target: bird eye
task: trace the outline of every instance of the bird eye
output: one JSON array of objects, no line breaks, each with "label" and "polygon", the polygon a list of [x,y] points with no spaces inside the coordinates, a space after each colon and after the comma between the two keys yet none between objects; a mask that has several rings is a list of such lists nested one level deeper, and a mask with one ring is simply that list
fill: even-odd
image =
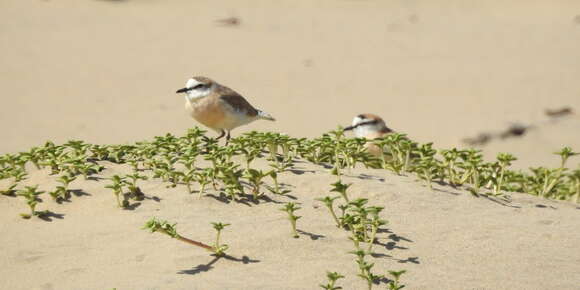
[{"label": "bird eye", "polygon": [[204,87],[206,85],[202,84],[199,84],[195,86],[194,85],[193,89],[199,89]]}]

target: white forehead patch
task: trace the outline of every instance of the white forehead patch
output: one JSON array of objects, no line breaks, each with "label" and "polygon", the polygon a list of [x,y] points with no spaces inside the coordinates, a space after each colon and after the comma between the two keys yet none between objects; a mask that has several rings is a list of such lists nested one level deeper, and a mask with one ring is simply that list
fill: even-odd
[{"label": "white forehead patch", "polygon": [[355,116],[357,117],[354,117],[352,122],[352,126],[354,126],[358,124],[363,122],[365,119],[359,117],[359,116]]},{"label": "white forehead patch", "polygon": [[199,82],[192,78],[190,78],[186,83],[186,88],[191,88],[198,84],[199,84]]},{"label": "white forehead patch", "polygon": [[[185,96],[188,101],[193,101],[197,99],[198,100],[209,95],[210,93],[210,88],[205,87],[198,89],[194,89],[187,91],[186,96]],[[188,80],[186,84],[186,88],[192,88],[201,83],[196,80],[192,78]]]},{"label": "white forehead patch", "polygon": [[356,126],[353,131],[354,131],[355,136],[361,138],[365,138],[369,135],[378,132],[380,126],[377,124],[370,124],[358,125],[365,122],[368,122],[374,120],[371,118],[362,118],[358,116],[357,116],[353,118],[352,126]]}]

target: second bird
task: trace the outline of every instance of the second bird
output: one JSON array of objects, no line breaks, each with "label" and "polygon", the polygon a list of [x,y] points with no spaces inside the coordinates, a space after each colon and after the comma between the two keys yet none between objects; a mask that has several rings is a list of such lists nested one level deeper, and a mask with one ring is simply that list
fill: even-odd
[{"label": "second bird", "polygon": [[237,127],[244,125],[259,119],[276,121],[271,115],[255,108],[243,97],[235,91],[212,80],[206,77],[197,76],[188,80],[184,88],[177,90],[177,93],[185,93],[186,104],[185,105],[187,111],[195,120],[220,134],[217,139],[226,136],[226,144],[230,141],[230,131]]}]

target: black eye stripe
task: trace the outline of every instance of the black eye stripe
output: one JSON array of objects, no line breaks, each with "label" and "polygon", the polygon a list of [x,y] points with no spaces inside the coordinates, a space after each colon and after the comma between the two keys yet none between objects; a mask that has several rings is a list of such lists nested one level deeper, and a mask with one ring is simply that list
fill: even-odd
[{"label": "black eye stripe", "polygon": [[202,84],[197,84],[196,86],[192,87],[192,89],[197,89],[202,88],[206,85]]},{"label": "black eye stripe", "polygon": [[370,120],[372,121],[368,121],[360,123],[356,125],[352,126],[353,129],[361,126],[374,124],[378,123],[378,120]]}]

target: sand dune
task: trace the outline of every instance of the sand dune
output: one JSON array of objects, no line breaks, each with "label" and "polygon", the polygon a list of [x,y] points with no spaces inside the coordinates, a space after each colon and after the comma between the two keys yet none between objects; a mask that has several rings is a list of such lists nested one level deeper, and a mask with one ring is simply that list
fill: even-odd
[{"label": "sand dune", "polygon": [[[345,231],[336,228],[325,206],[315,199],[329,194],[330,185],[336,178],[323,168],[299,163],[304,174],[285,173],[279,179],[291,189],[292,198],[272,196],[273,201],[259,204],[223,203],[208,196],[198,200],[197,194],[187,194],[184,186],[168,189],[159,181],[144,181],[142,188],[148,197],[157,197],[161,201],[147,200],[132,211],[116,208],[114,195],[102,186],[106,181],[75,181],[70,189],[81,189],[90,195],[71,198],[72,202],[59,205],[46,198],[38,209],[49,209],[63,217],[47,222],[38,219],[24,221],[17,214],[26,211],[26,205],[20,199],[4,197],[0,199],[2,225],[0,243],[6,251],[0,265],[0,273],[4,277],[3,288],[20,289],[313,289],[325,281],[325,271],[337,271],[348,277],[337,283],[347,289],[365,289],[365,283],[356,276],[357,268],[352,255],[347,253],[355,248]],[[577,270],[580,256],[574,249],[579,239],[579,208],[569,203],[544,200],[522,194],[515,194],[510,204],[483,198],[474,198],[467,192],[439,186],[432,192],[411,176],[400,177],[381,170],[356,169],[348,172],[344,182],[353,183],[350,190],[351,198],[370,198],[370,203],[387,207],[383,216],[390,222],[385,231],[379,234],[374,261],[376,273],[385,274],[389,270],[407,269],[402,281],[411,289],[576,289],[580,278]],[[156,233],[150,234],[140,228],[152,216],[176,222],[179,232],[184,236],[210,243],[215,236],[210,222],[227,222],[233,224],[224,231],[223,239],[230,247],[228,254],[243,261],[221,259],[214,263],[210,253]],[[278,210],[283,202],[300,201],[298,228],[301,232],[299,240],[291,238],[290,226],[285,213]],[[30,184],[41,184],[41,189],[52,190],[56,182],[45,171],[31,173]],[[105,164],[108,168],[102,177],[131,172],[128,167]],[[257,167],[267,168],[266,162],[258,162]]]},{"label": "sand dune", "polygon": [[[184,1],[129,0],[123,1],[39,1],[5,0],[0,2],[0,131],[0,153],[22,152],[50,140],[59,144],[75,138],[98,144],[132,143],[168,133],[180,134],[196,124],[183,110],[183,97],[174,93],[192,75],[207,75],[241,93],[252,103],[276,117],[277,123],[259,122],[234,130],[234,136],[251,130],[285,132],[293,136],[313,137],[350,123],[354,115],[367,112],[381,115],[390,127],[420,142],[435,142],[437,148],[463,146],[461,139],[483,132],[502,130],[514,122],[537,125],[523,137],[494,141],[481,148],[489,160],[499,152],[511,152],[519,158],[514,167],[557,166],[559,159],[551,153],[567,145],[580,151],[580,120],[577,115],[549,122],[543,110],[568,106],[580,113],[580,20],[580,3],[572,1],[489,1],[482,3],[448,0],[435,2],[421,1]],[[298,227],[303,232],[298,240],[290,238],[288,221],[276,202],[293,201],[285,196],[257,206],[226,204],[209,197],[198,200],[181,186],[170,190],[157,180],[143,182],[144,193],[161,201],[147,200],[132,211],[119,210],[110,191],[103,188],[104,181],[74,181],[71,187],[87,193],[59,206],[46,196],[40,206],[56,213],[51,222],[21,219],[18,214],[27,210],[21,198],[0,197],[0,243],[4,258],[0,260],[1,289],[313,289],[325,281],[325,271],[339,271],[348,277],[338,282],[345,289],[366,289],[357,274],[345,232],[336,228],[325,208],[314,199],[328,194],[333,177],[324,168],[301,162],[304,175],[284,174],[281,178],[302,205]],[[400,177],[383,170],[359,169],[348,172],[352,193],[385,207],[388,231],[380,234],[375,267],[378,271],[408,269],[402,280],[409,289],[577,289],[580,284],[578,244],[578,206],[514,193],[512,203],[505,204],[440,185],[432,192],[413,176]],[[183,235],[208,242],[213,238],[212,221],[232,222],[223,237],[235,259],[214,261],[208,253],[159,234],[150,234],[139,228],[153,215],[176,222]],[[25,184],[39,184],[42,190],[52,190],[58,183],[44,171],[32,171]],[[102,177],[129,172],[129,167],[107,164]],[[238,18],[238,25],[224,25],[223,19]],[[577,168],[580,159],[570,159],[570,167]]]}]

